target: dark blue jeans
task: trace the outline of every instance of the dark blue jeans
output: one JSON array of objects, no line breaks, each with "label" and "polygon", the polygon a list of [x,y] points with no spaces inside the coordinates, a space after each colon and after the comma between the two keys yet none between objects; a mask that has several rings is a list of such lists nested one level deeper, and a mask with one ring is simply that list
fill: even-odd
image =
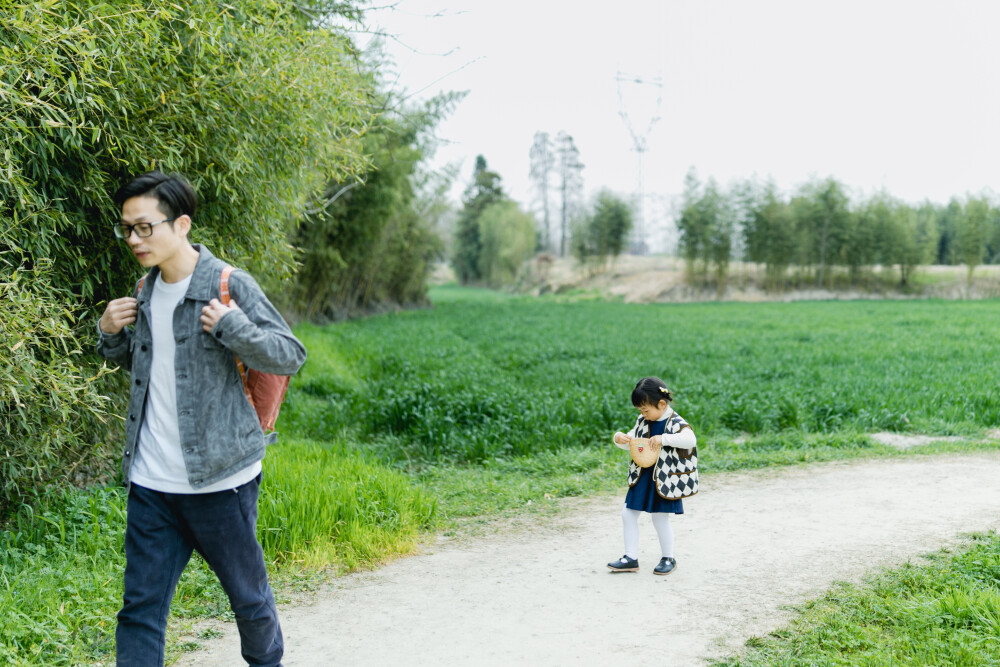
[{"label": "dark blue jeans", "polygon": [[283,641],[272,592],[268,582],[262,551],[255,532],[260,475],[254,480],[232,490],[206,494],[174,494],[155,491],[132,484],[128,499],[125,544],[124,604],[119,614],[116,634],[118,667],[158,667],[164,664],[165,633],[170,604],[179,579],[195,548],[213,569],[229,599],[240,635],[242,656],[250,665],[272,667],[280,664],[283,653]]}]

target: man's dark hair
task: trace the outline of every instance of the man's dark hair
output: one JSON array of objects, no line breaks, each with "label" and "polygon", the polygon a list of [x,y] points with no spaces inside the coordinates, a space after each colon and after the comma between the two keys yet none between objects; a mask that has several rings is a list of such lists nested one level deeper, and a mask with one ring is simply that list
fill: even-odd
[{"label": "man's dark hair", "polygon": [[158,201],[157,209],[170,218],[174,218],[184,215],[193,217],[197,207],[197,195],[194,189],[186,179],[180,174],[165,174],[156,170],[148,172],[136,177],[116,192],[113,199],[119,209],[126,200],[134,197],[145,196],[155,197]]}]

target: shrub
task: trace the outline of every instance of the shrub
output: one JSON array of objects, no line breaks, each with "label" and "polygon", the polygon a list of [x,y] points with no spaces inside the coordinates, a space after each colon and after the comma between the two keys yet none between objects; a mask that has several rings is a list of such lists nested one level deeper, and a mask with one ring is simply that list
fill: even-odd
[{"label": "shrub", "polygon": [[0,301],[3,305],[4,317],[0,318],[0,436],[4,440],[0,452],[0,518],[15,505],[30,497],[31,492],[57,476],[71,476],[81,467],[87,467],[110,423],[107,413],[108,399],[101,395],[99,381],[109,370],[88,364],[75,342],[71,328],[75,318],[68,308],[69,295],[51,285],[48,274],[49,262],[24,270],[13,269],[0,255]]}]

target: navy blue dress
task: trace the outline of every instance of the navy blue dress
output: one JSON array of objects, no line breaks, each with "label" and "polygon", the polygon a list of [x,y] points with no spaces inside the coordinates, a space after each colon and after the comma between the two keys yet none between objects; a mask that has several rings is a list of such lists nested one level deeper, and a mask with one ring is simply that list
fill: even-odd
[{"label": "navy blue dress", "polygon": [[[657,493],[653,475],[656,464],[647,468],[642,468],[638,481],[628,490],[624,504],[630,509],[652,513],[659,512],[680,514],[684,513],[682,500],[678,499],[669,500],[663,498]],[[663,434],[667,421],[667,419],[645,423],[649,430],[648,437]]]}]

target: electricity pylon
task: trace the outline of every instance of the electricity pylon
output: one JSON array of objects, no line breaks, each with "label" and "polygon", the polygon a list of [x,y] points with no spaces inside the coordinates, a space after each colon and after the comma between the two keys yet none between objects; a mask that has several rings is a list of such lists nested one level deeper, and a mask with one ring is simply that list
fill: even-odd
[{"label": "electricity pylon", "polygon": [[[632,149],[637,155],[637,181],[638,185],[636,214],[635,219],[636,223],[633,234],[632,252],[639,254],[645,254],[648,249],[645,228],[644,211],[643,157],[648,148],[648,138],[656,123],[661,120],[660,111],[662,104],[662,97],[663,85],[662,76],[658,75],[654,78],[644,78],[640,76],[626,74],[619,70],[616,75],[617,88],[619,103],[619,114],[623,120],[632,139]],[[629,115],[624,99],[622,83],[655,87],[656,99],[653,112],[648,123],[642,133],[637,130]]]}]

